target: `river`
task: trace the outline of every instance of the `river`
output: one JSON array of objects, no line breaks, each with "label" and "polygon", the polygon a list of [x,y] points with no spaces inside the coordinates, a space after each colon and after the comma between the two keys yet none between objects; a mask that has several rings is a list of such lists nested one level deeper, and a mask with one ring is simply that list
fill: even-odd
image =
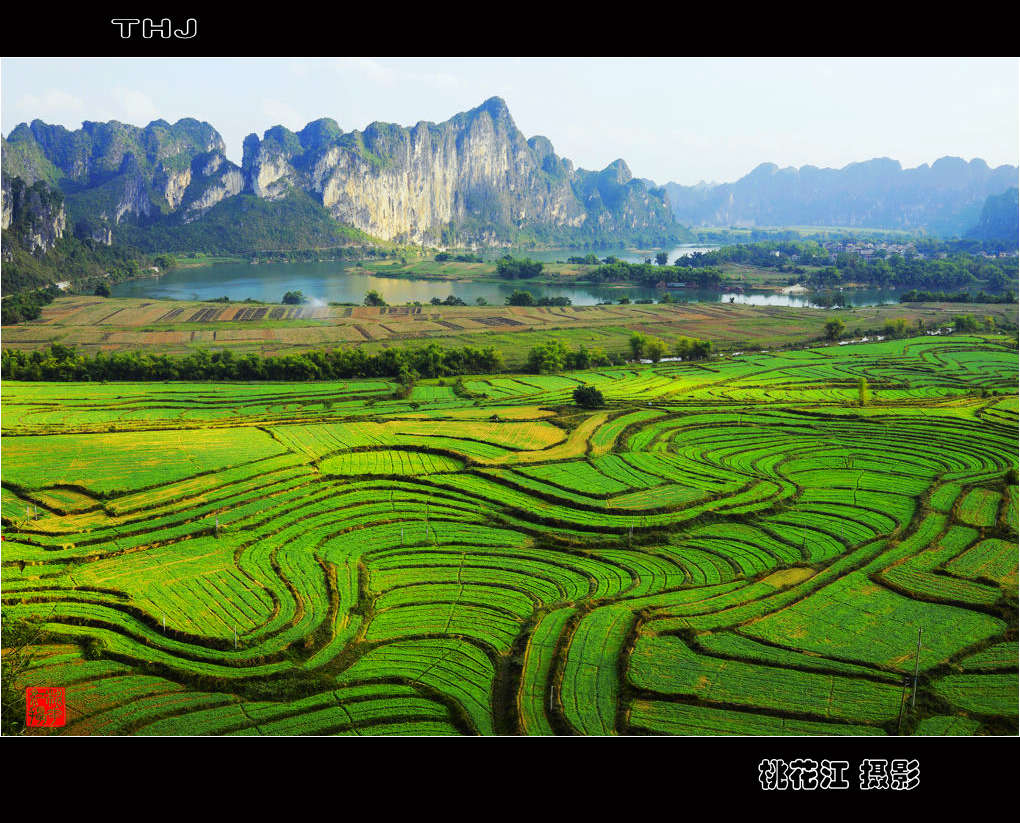
[{"label": "river", "polygon": [[[234,301],[252,300],[278,304],[286,292],[298,290],[314,302],[361,303],[369,290],[377,290],[389,304],[400,305],[410,302],[428,303],[434,296],[444,300],[450,293],[473,305],[480,297],[488,303],[501,305],[514,289],[525,288],[537,297],[567,296],[574,305],[592,305],[603,302],[615,302],[625,296],[632,300],[662,298],[659,291],[649,288],[577,284],[554,285],[523,282],[442,281],[438,280],[384,277],[351,271],[343,262],[316,263],[224,263],[199,267],[174,269],[158,277],[141,278],[116,284],[111,289],[112,296],[155,299],[206,300],[227,297]],[[676,289],[671,291],[675,299],[691,302],[730,302],[761,305],[807,307],[818,305],[814,294],[786,295],[774,292],[746,290],[742,293],[697,289]],[[859,289],[846,292],[844,304],[858,306],[897,302],[901,289]],[[574,250],[554,250],[531,254],[533,259],[545,258],[549,262],[586,253]],[[643,261],[644,257],[632,251],[608,249],[595,252],[602,258],[612,255],[633,261]],[[704,246],[681,246],[670,250],[670,262],[685,253],[712,248]]]}]

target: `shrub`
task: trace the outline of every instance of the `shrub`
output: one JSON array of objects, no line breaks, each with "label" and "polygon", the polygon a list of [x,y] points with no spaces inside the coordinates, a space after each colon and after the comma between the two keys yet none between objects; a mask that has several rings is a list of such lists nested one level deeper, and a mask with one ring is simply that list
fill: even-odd
[{"label": "shrub", "polygon": [[573,398],[576,404],[583,408],[598,408],[604,405],[604,398],[602,392],[593,386],[588,385],[584,385],[576,388],[573,392]]},{"label": "shrub", "polygon": [[840,318],[835,318],[825,323],[825,338],[831,340],[837,340],[843,333],[846,327],[844,322]]}]

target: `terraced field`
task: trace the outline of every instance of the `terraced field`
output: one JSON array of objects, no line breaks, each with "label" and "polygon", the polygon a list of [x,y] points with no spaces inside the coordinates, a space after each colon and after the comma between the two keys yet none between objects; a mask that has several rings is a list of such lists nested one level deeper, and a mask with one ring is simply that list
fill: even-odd
[{"label": "terraced field", "polygon": [[[37,633],[21,686],[66,686],[69,724],[49,733],[166,735],[741,734],[750,735],[1015,734],[1017,730],[1017,353],[1015,340],[954,336],[556,375],[465,378],[469,400],[432,380],[398,401],[386,380],[293,384],[7,384],[3,385],[2,574],[4,621],[29,620]],[[572,404],[571,392],[580,384],[597,385],[607,400],[603,409],[585,412]],[[916,708],[908,708],[915,660],[919,669]],[[860,376],[868,381],[869,403],[857,406]]]}]

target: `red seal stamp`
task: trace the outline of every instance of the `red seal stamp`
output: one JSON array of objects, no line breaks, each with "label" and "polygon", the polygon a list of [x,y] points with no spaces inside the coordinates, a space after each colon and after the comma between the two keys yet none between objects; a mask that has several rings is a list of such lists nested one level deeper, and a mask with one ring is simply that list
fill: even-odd
[{"label": "red seal stamp", "polygon": [[64,687],[27,687],[26,692],[26,725],[30,727],[58,727],[66,724],[66,703]]}]

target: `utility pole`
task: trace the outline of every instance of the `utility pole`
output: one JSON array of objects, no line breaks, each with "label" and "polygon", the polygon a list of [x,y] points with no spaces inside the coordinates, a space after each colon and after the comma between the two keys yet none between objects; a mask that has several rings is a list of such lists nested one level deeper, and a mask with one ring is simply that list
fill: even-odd
[{"label": "utility pole", "polygon": [[911,710],[913,710],[915,706],[917,682],[919,663],[919,656],[921,645],[921,639],[922,629],[918,628],[918,635],[917,648],[915,656],[915,667],[913,687],[911,702]]},{"label": "utility pole", "polygon": [[910,679],[904,676],[901,687],[901,699],[899,708],[899,712],[897,724],[897,736],[900,736],[901,722],[902,720],[903,706],[905,702],[905,695],[906,687]]}]

